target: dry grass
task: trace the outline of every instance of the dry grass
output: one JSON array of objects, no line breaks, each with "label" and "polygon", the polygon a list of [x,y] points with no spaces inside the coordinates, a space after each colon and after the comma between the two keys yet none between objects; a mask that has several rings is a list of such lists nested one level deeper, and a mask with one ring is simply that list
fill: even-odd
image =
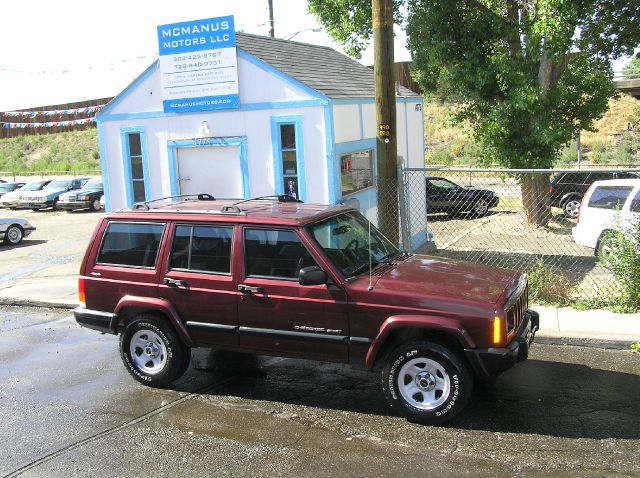
[{"label": "dry grass", "polygon": [[617,136],[628,130],[630,120],[633,115],[635,110],[640,107],[640,101],[628,95],[624,95],[616,100],[610,100],[609,105],[609,109],[601,119],[595,122],[596,132],[589,132],[585,131],[581,132],[581,144],[586,148],[590,149],[595,144],[599,142],[608,147],[615,145],[617,141]]}]

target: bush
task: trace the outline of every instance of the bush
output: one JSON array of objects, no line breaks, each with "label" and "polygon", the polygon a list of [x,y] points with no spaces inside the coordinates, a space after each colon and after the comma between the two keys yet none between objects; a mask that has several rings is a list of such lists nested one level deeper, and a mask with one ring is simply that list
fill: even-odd
[{"label": "bush", "polygon": [[615,230],[611,231],[601,239],[598,254],[598,259],[612,270],[622,289],[622,293],[618,302],[620,309],[629,312],[636,311],[640,305],[640,220],[634,219],[622,226],[619,220],[614,225]]},{"label": "bush", "polygon": [[527,274],[529,286],[529,298],[532,303],[546,304],[560,306],[567,305],[570,301],[570,297],[571,285],[569,281],[564,275],[557,273],[545,263],[543,259],[539,258],[533,267],[528,270]]}]

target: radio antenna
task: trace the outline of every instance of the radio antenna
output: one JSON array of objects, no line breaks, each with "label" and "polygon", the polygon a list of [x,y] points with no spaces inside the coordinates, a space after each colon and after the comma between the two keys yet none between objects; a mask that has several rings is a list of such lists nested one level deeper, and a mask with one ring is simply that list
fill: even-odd
[{"label": "radio antenna", "polygon": [[[368,291],[373,291],[372,276],[372,262],[371,239],[371,222],[367,217],[368,223],[368,242],[367,247],[369,255],[369,280]],[[371,208],[371,197],[369,193],[368,198],[368,206],[367,213]]]}]

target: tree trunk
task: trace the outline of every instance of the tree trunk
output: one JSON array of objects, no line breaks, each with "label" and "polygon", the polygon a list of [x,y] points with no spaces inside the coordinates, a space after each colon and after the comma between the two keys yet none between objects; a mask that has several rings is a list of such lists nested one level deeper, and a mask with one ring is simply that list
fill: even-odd
[{"label": "tree trunk", "polygon": [[529,225],[546,226],[551,218],[549,199],[549,193],[550,177],[548,173],[540,174],[526,174],[521,176],[521,189],[523,205],[526,221]]}]

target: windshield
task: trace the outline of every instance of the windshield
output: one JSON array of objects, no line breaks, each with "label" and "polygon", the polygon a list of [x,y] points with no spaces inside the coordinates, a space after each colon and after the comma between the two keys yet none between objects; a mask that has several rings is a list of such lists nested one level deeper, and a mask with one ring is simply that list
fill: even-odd
[{"label": "windshield", "polygon": [[15,185],[10,183],[0,183],[0,192],[6,192],[11,191],[15,189]]},{"label": "windshield", "polygon": [[102,190],[103,188],[103,183],[101,178],[93,178],[84,184],[83,189],[92,190]]},{"label": "windshield", "polygon": [[47,185],[44,189],[65,189],[69,186],[70,182],[70,180],[55,180],[57,181],[53,181]]},{"label": "windshield", "polygon": [[399,254],[399,250],[372,225],[369,233],[369,222],[360,214],[356,212],[350,212],[326,219],[310,225],[306,229],[324,251],[327,256],[346,278],[354,277],[369,270],[371,254],[371,267],[390,259]]},{"label": "windshield", "polygon": [[43,182],[41,181],[35,181],[37,182],[32,182],[28,183],[21,188],[20,189],[20,190],[25,191],[32,191],[41,190],[42,188]]}]

